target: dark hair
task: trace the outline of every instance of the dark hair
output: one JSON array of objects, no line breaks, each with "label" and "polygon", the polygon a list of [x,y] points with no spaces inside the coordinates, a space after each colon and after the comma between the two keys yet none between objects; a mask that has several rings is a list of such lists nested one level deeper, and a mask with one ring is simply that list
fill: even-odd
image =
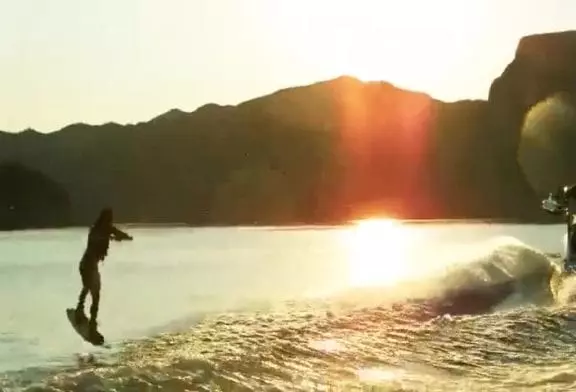
[{"label": "dark hair", "polygon": [[107,207],[102,209],[98,217],[93,226],[93,227],[97,227],[108,226],[112,224],[113,220],[113,213],[111,208]]}]

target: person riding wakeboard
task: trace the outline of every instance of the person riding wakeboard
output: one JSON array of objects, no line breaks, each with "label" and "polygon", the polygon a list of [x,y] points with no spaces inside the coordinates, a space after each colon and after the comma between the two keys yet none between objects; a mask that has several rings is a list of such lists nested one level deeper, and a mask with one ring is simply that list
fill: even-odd
[{"label": "person riding wakeboard", "polygon": [[547,199],[542,201],[542,208],[549,213],[556,215],[564,215],[567,226],[567,232],[565,238],[565,247],[564,270],[565,273],[574,273],[576,270],[576,215],[570,201],[576,199],[576,184],[570,185],[560,186],[557,190],[555,194],[550,193]]},{"label": "person riding wakeboard", "polygon": [[99,307],[101,283],[98,266],[99,262],[104,260],[108,253],[110,238],[116,241],[133,240],[131,236],[113,226],[113,213],[111,208],[104,208],[90,229],[88,237],[87,247],[79,264],[79,270],[82,282],[82,287],[75,313],[76,322],[81,323],[87,320],[84,310],[84,303],[89,292],[92,300],[90,311],[89,329],[91,335],[96,332],[97,320],[97,316]]}]

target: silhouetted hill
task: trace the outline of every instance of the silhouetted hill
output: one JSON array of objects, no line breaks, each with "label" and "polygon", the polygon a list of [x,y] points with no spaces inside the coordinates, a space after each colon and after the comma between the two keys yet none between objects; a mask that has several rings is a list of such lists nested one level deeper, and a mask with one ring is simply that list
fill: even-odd
[{"label": "silhouetted hill", "polygon": [[15,134],[0,133],[0,160],[14,160],[41,171],[65,186],[71,195],[74,223],[88,224],[103,205],[112,205],[120,221],[156,223],[185,221],[194,224],[264,224],[333,223],[376,213],[386,213],[405,218],[504,218],[522,220],[546,220],[539,210],[539,200],[527,181],[517,159],[523,118],[531,106],[557,90],[565,90],[567,82],[576,87],[576,71],[570,54],[576,42],[573,31],[523,38],[512,62],[492,85],[488,101],[441,102],[421,93],[402,90],[384,82],[363,83],[354,78],[347,77],[286,89],[233,106],[206,105],[190,113],[176,109],[134,125],[105,124],[98,126],[75,124],[48,135],[26,132]]},{"label": "silhouetted hill", "polygon": [[[540,148],[526,154],[533,161],[539,161],[543,170],[539,176],[531,178],[531,183],[542,197],[548,186],[554,187],[566,182],[576,182],[576,167],[569,161],[572,154],[562,156],[561,151],[564,147],[561,140],[550,141],[550,135],[557,133],[559,126],[572,134],[576,133],[576,122],[572,119],[566,123],[559,124],[557,113],[552,115],[554,105],[549,103],[550,98],[558,98],[573,111],[576,88],[576,30],[556,33],[541,34],[525,37],[520,40],[514,59],[493,83],[489,93],[491,128],[494,137],[498,137],[502,148],[498,160],[501,164],[502,175],[515,180],[521,177],[517,158],[519,145],[527,135],[522,131],[531,128],[539,134]],[[526,123],[526,114],[537,105],[541,110],[540,116],[532,116],[530,124]],[[559,175],[558,171],[568,171],[563,175]],[[551,165],[553,160],[558,160],[557,165]],[[542,159],[542,155],[548,155],[548,159]],[[575,145],[567,144],[574,150]]]},{"label": "silhouetted hill", "polygon": [[25,167],[16,163],[2,163],[0,167],[0,230],[11,230],[29,228],[41,228],[70,225],[70,206],[67,193],[60,185],[39,172]]}]

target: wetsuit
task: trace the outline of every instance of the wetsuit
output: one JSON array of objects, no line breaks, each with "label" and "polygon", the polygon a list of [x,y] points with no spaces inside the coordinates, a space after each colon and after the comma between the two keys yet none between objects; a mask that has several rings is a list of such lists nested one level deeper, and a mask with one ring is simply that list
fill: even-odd
[{"label": "wetsuit", "polygon": [[107,255],[110,241],[112,239],[119,241],[132,239],[132,237],[111,225],[97,222],[91,229],[88,238],[87,246],[83,256],[80,262],[79,269],[82,281],[82,287],[76,310],[76,315],[78,323],[85,320],[84,309],[84,303],[89,292],[92,300],[90,311],[90,328],[95,329],[99,306],[101,283],[100,275],[98,267],[98,263],[104,260]]},{"label": "wetsuit", "polygon": [[576,265],[574,262],[576,259],[576,229],[574,221],[574,214],[570,205],[572,200],[576,199],[576,184],[559,187],[555,196],[564,207],[566,215],[567,231],[567,242],[566,257],[564,261],[564,271],[571,273],[576,269]]},{"label": "wetsuit", "polygon": [[570,273],[574,273],[576,269],[576,229],[574,221],[575,217],[572,213],[569,213],[569,221],[567,225],[567,231],[566,256],[564,260],[564,270]]}]

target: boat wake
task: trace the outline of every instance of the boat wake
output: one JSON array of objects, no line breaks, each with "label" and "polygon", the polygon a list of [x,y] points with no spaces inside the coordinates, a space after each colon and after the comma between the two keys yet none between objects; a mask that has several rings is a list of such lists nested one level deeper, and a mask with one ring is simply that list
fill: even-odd
[{"label": "boat wake", "polygon": [[[558,272],[557,262],[543,253],[515,241],[501,239],[470,259],[441,269],[424,281],[405,282],[395,287],[350,290],[326,297],[279,304],[265,308],[187,317],[164,326],[164,331],[154,330],[149,338],[124,342],[114,353],[78,357],[77,363],[66,367],[26,370],[7,374],[0,382],[3,390],[58,391],[139,391],[156,390],[179,391],[261,391],[357,390],[373,386],[388,390],[483,390],[538,389],[550,382],[576,386],[576,373],[566,359],[575,356],[576,322],[566,315],[568,309],[559,305],[551,282]],[[566,290],[576,288],[576,280],[562,286]]]}]

